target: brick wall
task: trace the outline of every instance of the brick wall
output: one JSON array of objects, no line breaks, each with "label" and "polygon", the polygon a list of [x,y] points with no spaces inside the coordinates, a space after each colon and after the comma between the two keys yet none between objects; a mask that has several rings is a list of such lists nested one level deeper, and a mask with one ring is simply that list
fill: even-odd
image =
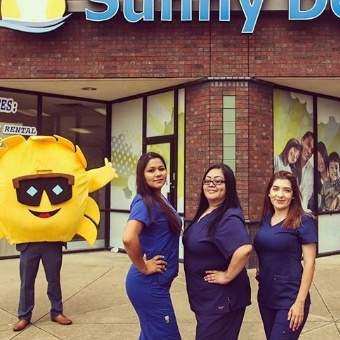
[{"label": "brick wall", "polygon": [[269,179],[273,172],[273,114],[272,89],[257,83],[250,83],[249,90],[249,119],[248,123],[249,131],[249,166],[247,174],[249,177],[249,188],[248,203],[249,207],[248,214],[250,220],[256,220],[261,217],[262,209],[262,204],[264,197],[264,192]]},{"label": "brick wall", "polygon": [[[187,88],[186,93],[186,109],[185,122],[186,126],[185,147],[185,193],[186,197],[185,204],[185,216],[190,219],[194,216],[198,201],[198,196],[200,192],[201,181],[204,171],[210,166],[210,151],[212,146],[210,139],[210,114],[211,108],[210,87],[210,83],[205,83]],[[220,145],[222,141],[222,134],[221,136]],[[222,154],[219,155],[221,161]]]},{"label": "brick wall", "polygon": [[[187,221],[192,218],[196,209],[201,186],[201,181],[204,171],[213,163],[221,162],[223,153],[222,148],[223,131],[222,126],[222,104],[223,96],[229,95],[236,96],[236,174],[237,189],[245,217],[249,222],[247,226],[252,240],[256,233],[262,210],[263,197],[267,182],[272,173],[273,140],[272,135],[272,88],[253,81],[212,81],[189,87],[186,92],[186,103],[187,107],[186,116],[186,188],[185,214]],[[257,255],[253,249],[248,268],[255,268],[258,263]]]},{"label": "brick wall", "polygon": [[223,96],[230,95],[236,96],[236,176],[238,193],[246,218],[250,220],[258,220],[261,216],[263,196],[267,181],[272,173],[273,140],[272,135],[272,89],[261,84],[247,81],[211,81],[190,87],[186,91],[186,182],[186,218],[192,218],[196,207],[202,177],[205,170],[211,165],[222,161],[223,157],[222,142],[223,138],[222,105]]},{"label": "brick wall", "polygon": [[286,12],[262,12],[259,18],[253,34],[241,34],[245,16],[238,12],[232,12],[231,22],[218,22],[217,13],[212,13],[210,22],[199,22],[196,16],[193,22],[182,22],[176,12],[172,22],[160,22],[159,18],[152,22],[129,23],[119,14],[112,19],[101,23],[86,21],[83,13],[73,13],[61,27],[54,31],[43,34],[32,34],[1,28],[0,72],[2,78],[11,78],[15,79],[30,78],[44,79],[53,78],[63,79],[68,78],[177,77],[227,77],[294,76],[338,76],[340,63],[338,56],[340,45],[338,34],[339,19],[334,14],[326,12],[316,19],[308,21],[289,21]]},{"label": "brick wall", "polygon": [[114,19],[99,23],[86,21],[83,13],[74,13],[63,26],[56,30],[45,34],[30,34],[1,28],[1,39],[2,47],[0,51],[1,62],[0,66],[1,76],[5,78],[98,78],[153,77],[204,77],[209,73],[210,65],[210,32],[208,23],[196,23],[186,24],[175,18],[173,22],[140,22],[133,24],[129,23],[119,14]]},{"label": "brick wall", "polygon": [[311,77],[324,77],[339,76],[340,62],[338,55],[340,48],[340,40],[338,39],[339,29],[339,19],[329,11],[325,11],[321,16],[312,20],[298,21],[289,21],[287,17],[287,12],[281,13],[275,13],[262,12],[254,33],[249,36],[249,73],[253,76],[276,76],[281,77],[288,76]]}]

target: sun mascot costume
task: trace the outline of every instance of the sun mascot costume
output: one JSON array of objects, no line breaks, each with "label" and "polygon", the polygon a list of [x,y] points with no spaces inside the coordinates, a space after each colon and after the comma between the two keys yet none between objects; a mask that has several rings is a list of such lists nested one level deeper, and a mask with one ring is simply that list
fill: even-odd
[{"label": "sun mascot costume", "polygon": [[89,194],[103,187],[113,179],[118,177],[112,163],[105,159],[105,166],[86,171],[87,162],[80,148],[67,139],[56,135],[52,136],[32,136],[27,139],[19,135],[15,135],[1,140],[0,151],[0,238],[5,237],[11,245],[29,242],[68,242],[77,234],[84,238],[92,246],[97,238],[97,229],[100,218],[99,208]]}]

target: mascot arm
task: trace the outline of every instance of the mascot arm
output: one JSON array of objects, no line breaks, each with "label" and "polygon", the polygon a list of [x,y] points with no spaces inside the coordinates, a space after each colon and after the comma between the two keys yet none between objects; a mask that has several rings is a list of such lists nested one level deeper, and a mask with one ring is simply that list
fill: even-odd
[{"label": "mascot arm", "polygon": [[118,177],[116,170],[112,167],[112,163],[107,160],[109,159],[105,158],[105,165],[102,167],[94,169],[87,171],[87,175],[89,180],[89,191],[90,193],[95,191],[103,187],[113,179]]},{"label": "mascot arm", "polygon": [[90,197],[88,197],[88,202],[84,215],[83,219],[82,219],[80,224],[77,229],[76,233],[85,239],[91,246],[95,243],[97,236],[97,231],[98,225],[100,218],[100,212],[97,203]]}]

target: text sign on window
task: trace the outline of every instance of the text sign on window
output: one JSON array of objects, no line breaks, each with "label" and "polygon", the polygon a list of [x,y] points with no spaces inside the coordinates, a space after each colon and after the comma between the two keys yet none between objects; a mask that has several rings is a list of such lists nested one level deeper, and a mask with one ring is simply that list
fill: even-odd
[{"label": "text sign on window", "polygon": [[3,113],[11,113],[15,114],[17,111],[18,107],[18,103],[11,98],[8,98],[0,97],[0,112]]}]

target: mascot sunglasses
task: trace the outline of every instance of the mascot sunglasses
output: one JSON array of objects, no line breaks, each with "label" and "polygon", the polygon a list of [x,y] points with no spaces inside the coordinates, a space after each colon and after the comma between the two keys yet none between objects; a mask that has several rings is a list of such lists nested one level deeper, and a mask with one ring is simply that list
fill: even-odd
[{"label": "mascot sunglasses", "polygon": [[46,174],[29,175],[18,177],[12,180],[14,188],[16,189],[17,199],[22,204],[30,206],[39,206],[40,204],[43,192],[45,191],[52,205],[60,204],[72,198],[72,187],[74,184],[74,176],[60,173],[50,173]]}]

